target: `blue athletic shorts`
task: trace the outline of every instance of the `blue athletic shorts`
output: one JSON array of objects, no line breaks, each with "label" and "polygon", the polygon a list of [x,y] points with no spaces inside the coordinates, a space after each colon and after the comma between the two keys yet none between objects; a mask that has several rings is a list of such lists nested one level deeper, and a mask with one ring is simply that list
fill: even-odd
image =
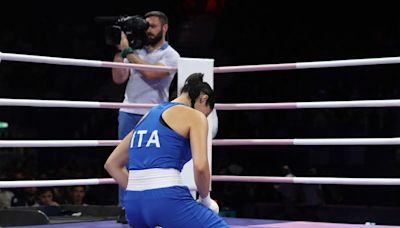
[{"label": "blue athletic shorts", "polygon": [[214,212],[194,200],[187,187],[177,186],[172,187],[140,191],[126,191],[125,198],[125,202],[126,216],[130,225],[135,228],[162,226],[162,228],[200,228],[213,227],[211,228],[229,227],[225,221]]}]

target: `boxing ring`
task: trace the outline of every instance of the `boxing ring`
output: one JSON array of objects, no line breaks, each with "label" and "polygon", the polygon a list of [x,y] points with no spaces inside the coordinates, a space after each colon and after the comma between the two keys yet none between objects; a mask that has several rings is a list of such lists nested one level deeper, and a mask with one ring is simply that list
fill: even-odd
[{"label": "boxing ring", "polygon": [[[400,137],[392,138],[319,138],[313,139],[309,138],[277,139],[212,139],[212,146],[237,146],[246,145],[250,146],[265,145],[290,145],[295,146],[318,145],[400,145]],[[400,185],[400,178],[354,178],[332,177],[296,177],[213,175],[212,182],[244,182],[267,183],[314,184],[359,185]],[[400,99],[389,99],[385,100],[364,100],[342,101],[307,102],[267,103],[215,104],[216,110],[259,110],[282,109],[347,108],[396,107],[400,107]],[[337,67],[394,64],[400,63],[400,57],[342,60],[310,62],[240,66],[213,67],[214,73],[248,72],[253,71],[265,71],[288,70]],[[130,68],[142,70],[167,71],[178,71],[173,67],[166,67],[87,60],[5,53],[0,53],[0,61],[11,61],[61,65],[112,68]],[[0,106],[29,107],[105,109],[118,109],[122,107],[151,108],[153,104],[128,104],[109,102],[70,101],[52,100],[15,99],[0,98]],[[231,227],[269,227],[282,228],[293,227],[297,228],[308,227],[333,227],[356,228],[371,225],[378,227],[400,227],[400,226],[376,225],[372,223],[368,224],[354,224],[289,221],[253,219],[225,218]],[[120,140],[0,140],[0,148],[39,147],[107,147],[119,145]],[[47,187],[82,185],[92,185],[115,184],[113,178],[95,178],[89,179],[44,180],[38,181],[27,180],[17,181],[0,181],[0,188]],[[101,227],[128,227],[128,225],[117,224],[114,220],[106,221],[82,222],[42,225],[34,225],[28,227],[86,227],[90,226]]]}]

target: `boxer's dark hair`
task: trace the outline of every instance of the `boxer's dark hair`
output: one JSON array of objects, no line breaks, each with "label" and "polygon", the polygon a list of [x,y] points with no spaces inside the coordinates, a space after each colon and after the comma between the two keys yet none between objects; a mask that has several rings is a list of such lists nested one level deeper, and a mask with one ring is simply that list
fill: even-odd
[{"label": "boxer's dark hair", "polygon": [[201,93],[208,95],[208,100],[207,98],[206,104],[210,106],[211,109],[213,109],[215,104],[215,95],[213,90],[210,85],[206,82],[203,82],[203,80],[204,74],[200,73],[193,73],[187,78],[183,87],[181,90],[181,93],[186,92],[188,92],[189,96],[191,100],[191,104],[192,108],[194,108],[194,104],[196,99],[200,96]]}]

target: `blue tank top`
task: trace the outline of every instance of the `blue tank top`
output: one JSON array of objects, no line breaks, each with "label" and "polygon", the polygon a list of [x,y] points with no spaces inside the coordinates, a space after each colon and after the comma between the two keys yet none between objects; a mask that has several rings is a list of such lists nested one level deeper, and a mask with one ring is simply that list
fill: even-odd
[{"label": "blue tank top", "polygon": [[189,139],[187,139],[176,132],[161,122],[161,116],[164,111],[173,106],[177,105],[181,105],[181,103],[169,102],[164,102],[150,110],[146,116],[142,119],[134,129],[133,135],[129,145],[129,162],[128,166],[129,170],[137,170],[155,168],[173,168],[181,171],[185,163],[189,161],[192,157]]}]

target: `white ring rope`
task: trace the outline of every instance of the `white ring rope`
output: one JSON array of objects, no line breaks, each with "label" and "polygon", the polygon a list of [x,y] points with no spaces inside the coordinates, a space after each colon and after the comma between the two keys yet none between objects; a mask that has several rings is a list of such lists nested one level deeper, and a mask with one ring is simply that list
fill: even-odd
[{"label": "white ring rope", "polygon": [[[212,175],[212,181],[219,182],[243,182],[266,183],[278,183],[301,184],[324,184],[347,185],[400,185],[400,178],[351,178],[329,177],[287,177],[265,176],[236,176],[216,175]],[[76,179],[54,180],[33,180],[11,181],[0,181],[0,188],[13,188],[36,187],[46,187],[63,186],[86,185],[116,184],[115,180],[111,178],[93,178],[91,179]]]},{"label": "white ring rope", "polygon": [[40,63],[60,65],[82,66],[91,67],[116,68],[131,68],[139,70],[147,70],[167,72],[176,72],[177,68],[168,66],[161,66],[138,64],[113,62],[93,60],[87,60],[68,58],[52,57],[32,55],[19,54],[5,53],[0,53],[0,59],[4,60],[13,61],[25,62]]},{"label": "white ring rope", "polygon": [[[381,107],[400,107],[400,99],[391,99],[387,100],[369,100],[347,101],[336,101],[314,102],[296,102],[274,103],[249,103],[227,104],[217,103],[215,106],[217,110],[258,110],[281,109],[301,109],[324,108],[358,108]],[[16,99],[0,98],[0,106],[14,106],[37,107],[51,107],[74,108],[101,108],[108,109],[131,108],[150,108],[156,105],[154,104],[134,103],[101,102],[79,101],[46,100],[28,99]]]},{"label": "white ring rope", "polygon": [[[336,138],[314,139],[215,139],[211,142],[213,146],[230,146],[253,145],[324,145],[400,145],[400,136],[395,138]],[[115,146],[119,144],[121,140],[0,140],[0,148],[9,148],[32,147],[86,147],[109,146]]]},{"label": "white ring rope", "polygon": [[116,183],[114,179],[112,178],[94,178],[92,179],[76,179],[70,180],[72,179],[62,180],[33,180],[11,181],[0,181],[0,188],[12,188],[33,187],[43,187],[64,186],[86,185],[114,184]]},{"label": "white ring rope", "polygon": [[87,147],[108,146],[115,146],[119,144],[121,140],[0,140],[0,148],[8,148],[31,147],[83,147]]},{"label": "white ring rope", "polygon": [[[377,65],[386,64],[396,64],[400,63],[400,57],[384,57],[382,58],[373,58],[361,59],[341,60],[321,61],[292,63],[274,64],[248,65],[240,66],[234,66],[214,67],[214,73],[248,72],[263,71],[286,70],[320,68],[342,67],[353,66]],[[132,64],[112,62],[92,60],[87,60],[68,58],[51,57],[43,56],[21,54],[5,53],[0,52],[0,60],[13,61],[28,62],[52,64],[63,65],[85,66],[90,67],[124,68],[132,68],[140,70],[144,70],[165,71],[174,72],[178,69],[176,67],[158,66],[153,66],[138,64]]]},{"label": "white ring rope", "polygon": [[313,139],[214,139],[212,145],[217,146],[225,146],[254,145],[400,145],[400,140],[399,136],[394,138],[335,138]]},{"label": "white ring rope", "polygon": [[392,64],[396,64],[400,63],[400,57],[385,57],[381,58],[358,59],[344,60],[335,60],[325,61],[303,62],[294,63],[272,64],[251,65],[235,66],[214,67],[214,73],[220,73],[243,72],[268,71],[283,70],[305,69],[318,68],[326,68],[339,67],[358,66],[373,65]]},{"label": "white ring rope", "polygon": [[139,103],[133,104],[110,102],[101,102],[79,101],[72,101],[52,100],[48,100],[26,99],[14,99],[0,98],[0,106],[14,106],[37,107],[50,107],[73,108],[101,108],[108,109],[131,108],[151,108],[157,104],[147,104]]},{"label": "white ring rope", "polygon": [[233,176],[217,175],[212,177],[212,181],[235,182],[246,182],[269,183],[283,183],[306,184],[325,184],[348,185],[400,185],[400,178],[348,178],[326,177],[280,177],[258,176]]}]

